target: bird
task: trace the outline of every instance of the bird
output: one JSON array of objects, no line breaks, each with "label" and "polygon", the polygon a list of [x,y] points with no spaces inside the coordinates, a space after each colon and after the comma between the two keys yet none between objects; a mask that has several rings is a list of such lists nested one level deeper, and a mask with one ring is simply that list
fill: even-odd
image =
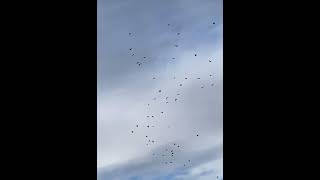
[{"label": "bird", "polygon": [[168,98],[169,97],[166,97],[166,101]]},{"label": "bird", "polygon": [[211,85],[212,86],[214,86],[213,82]]},{"label": "bird", "polygon": [[134,56],[134,54],[131,55]]},{"label": "bird", "polygon": [[131,35],[131,33],[128,34]]},{"label": "bird", "polygon": [[152,116],[150,117],[154,118],[154,116]]},{"label": "bird", "polygon": [[154,76],[153,79],[156,79]]},{"label": "bird", "polygon": [[153,143],[156,141],[152,140],[152,144]]},{"label": "bird", "polygon": [[177,147],[179,148],[181,146],[178,145]]},{"label": "bird", "polygon": [[170,24],[167,25],[170,26]]},{"label": "bird", "polygon": [[171,58],[174,60],[176,58]]},{"label": "bird", "polygon": [[165,103],[168,104],[168,102]]},{"label": "bird", "polygon": [[210,78],[212,76],[210,73]]},{"label": "bird", "polygon": [[165,112],[160,112],[163,114]]},{"label": "bird", "polygon": [[179,99],[175,98],[175,102],[176,101]]},{"label": "bird", "polygon": [[215,24],[215,22],[212,23]]},{"label": "bird", "polygon": [[179,85],[182,86],[182,84]]},{"label": "bird", "polygon": [[196,78],[199,79],[201,78]]},{"label": "bird", "polygon": [[176,95],[181,95],[179,93]]},{"label": "bird", "polygon": [[201,86],[201,88],[204,88],[204,86]]},{"label": "bird", "polygon": [[199,136],[199,134],[196,135]]},{"label": "bird", "polygon": [[142,57],[145,58],[147,57]]},{"label": "bird", "polygon": [[173,45],[176,47],[178,47],[178,45]]},{"label": "bird", "polygon": [[209,62],[212,62],[210,59]]},{"label": "bird", "polygon": [[131,51],[132,49],[133,48],[128,49]]},{"label": "bird", "polygon": [[149,128],[149,124],[147,127]]},{"label": "bird", "polygon": [[161,91],[162,90],[157,91],[160,93]]},{"label": "bird", "polygon": [[133,133],[135,131],[130,131]]},{"label": "bird", "polygon": [[138,127],[138,125],[135,126]]},{"label": "bird", "polygon": [[187,79],[189,78],[184,78]]},{"label": "bird", "polygon": [[148,115],[147,118],[149,117]]},{"label": "bird", "polygon": [[146,138],[148,137],[147,135]]},{"label": "bird", "polygon": [[180,33],[177,33],[177,35],[180,35]]},{"label": "bird", "polygon": [[149,103],[148,106],[150,105]]},{"label": "bird", "polygon": [[174,142],[174,147],[176,145]]},{"label": "bird", "polygon": [[197,56],[197,54],[194,55]]},{"label": "bird", "polygon": [[189,162],[191,161],[189,160],[188,160]]}]

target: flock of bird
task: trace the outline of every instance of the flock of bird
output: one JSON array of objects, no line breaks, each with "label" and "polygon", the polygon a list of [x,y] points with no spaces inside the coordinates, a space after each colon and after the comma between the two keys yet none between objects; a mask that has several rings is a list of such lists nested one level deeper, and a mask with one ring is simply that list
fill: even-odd
[{"label": "flock of bird", "polygon": [[[183,148],[182,144],[173,143],[172,144],[167,146],[164,148],[162,153],[152,153],[152,156],[156,156],[162,158],[162,163],[166,165],[170,165],[175,163],[175,157]],[[162,90],[163,89],[159,89],[156,93],[158,94],[162,94],[163,101],[167,104],[172,100],[173,103],[177,103],[179,100],[180,93],[177,93],[175,97],[171,98],[165,94]],[[136,124],[134,128],[132,129],[130,133],[134,135],[137,130],[138,132],[139,128],[155,128],[155,126],[153,125],[147,125],[144,127],[140,124]],[[151,146],[156,143],[158,142],[147,135],[145,135],[145,146]],[[143,60],[141,61],[137,61],[136,64],[138,67],[142,67],[144,63],[147,63],[146,59],[148,58],[144,56],[140,58]],[[135,49],[131,47],[127,49],[129,49],[129,57],[131,56],[135,56]],[[183,167],[190,166],[192,165],[191,162],[190,158],[183,163]],[[187,80],[191,80],[193,79],[197,81],[201,79],[201,77],[186,77],[183,79]],[[155,115],[148,115],[144,116],[148,119],[150,118],[155,120],[157,119]],[[193,136],[198,137],[200,137],[199,132],[193,132]],[[176,84],[178,87],[182,87],[183,85],[181,82]],[[129,37],[135,36],[132,32],[128,33]],[[208,59],[207,63],[212,63],[213,61],[212,59]],[[165,113],[166,112],[160,111],[159,110],[160,115],[164,115]],[[213,74],[208,74],[208,75],[212,80],[213,78]],[[177,32],[176,34],[177,36],[181,36],[181,32]],[[173,47],[178,48],[179,46],[178,44],[174,44]],[[151,100],[156,101],[157,101],[157,97],[155,97]],[[152,80],[157,80],[157,77],[152,77]],[[214,83],[210,83],[208,86],[214,86]],[[146,103],[147,107],[152,105],[150,103]],[[171,24],[167,24],[168,28],[169,27],[173,26]],[[207,87],[203,85],[199,88],[203,88]],[[197,53],[194,53],[194,56],[197,57]],[[170,59],[175,60],[175,56]],[[176,77],[172,77],[172,79],[177,79]],[[169,124],[168,128],[172,127]],[[216,22],[211,23],[214,25],[215,23]],[[217,178],[218,180],[218,175]]]}]

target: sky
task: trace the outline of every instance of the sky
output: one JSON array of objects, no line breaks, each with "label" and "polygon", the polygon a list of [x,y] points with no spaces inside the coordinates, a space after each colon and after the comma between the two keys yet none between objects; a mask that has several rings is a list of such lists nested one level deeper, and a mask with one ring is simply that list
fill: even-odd
[{"label": "sky", "polygon": [[[97,74],[97,171],[98,180],[198,180],[223,179],[223,15],[223,0],[98,0],[97,13],[97,40],[98,44],[97,55],[98,59]],[[174,150],[174,157],[167,156],[165,149]]]}]

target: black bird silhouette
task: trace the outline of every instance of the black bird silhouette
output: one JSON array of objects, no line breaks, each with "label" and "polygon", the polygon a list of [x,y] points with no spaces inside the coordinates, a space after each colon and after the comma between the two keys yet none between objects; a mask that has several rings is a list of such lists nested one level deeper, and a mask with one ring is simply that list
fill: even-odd
[{"label": "black bird silhouette", "polygon": [[168,102],[165,103],[168,104]]},{"label": "black bird silhouette", "polygon": [[165,112],[160,112],[163,114]]},{"label": "black bird silhouette", "polygon": [[196,78],[199,79],[201,78]]},{"label": "black bird silhouette", "polygon": [[153,79],[156,79],[154,76]]},{"label": "black bird silhouette", "polygon": [[131,33],[128,34],[131,35]]},{"label": "black bird silhouette", "polygon": [[156,141],[152,140],[152,144],[153,143]]},{"label": "black bird silhouette", "polygon": [[194,55],[197,56],[197,54]]},{"label": "black bird silhouette", "polygon": [[128,49],[131,51],[132,49],[133,48]]},{"label": "black bird silhouette", "polygon": [[168,98],[169,97],[166,97],[166,101]]},{"label": "black bird silhouette", "polygon": [[174,60],[176,58],[171,58]]},{"label": "black bird silhouette", "polygon": [[210,73],[210,78],[212,76]]},{"label": "black bird silhouette", "polygon": [[173,45],[176,47],[178,47],[178,45]]},{"label": "black bird silhouette", "polygon": [[147,135],[146,138],[148,137]]},{"label": "black bird silhouette", "polygon": [[170,26],[170,24],[167,25]]},{"label": "black bird silhouette", "polygon": [[189,78],[184,78],[187,79]]},{"label": "black bird silhouette", "polygon": [[188,160],[189,162],[191,161],[189,160]]},{"label": "black bird silhouette", "polygon": [[179,100],[177,99],[176,97],[175,101]]},{"label": "black bird silhouette", "polygon": [[147,118],[149,117],[148,115]]},{"label": "black bird silhouette", "polygon": [[157,91],[160,93],[161,91],[162,90]]},{"label": "black bird silhouette", "polygon": [[209,62],[212,62],[210,59]]},{"label": "black bird silhouette", "polygon": [[149,103],[148,106],[150,105]]},{"label": "black bird silhouette", "polygon": [[182,86],[182,84],[179,85]]},{"label": "black bird silhouette", "polygon": [[180,35],[180,33],[177,33],[177,35]]},{"label": "black bird silhouette", "polygon": [[134,56],[134,54],[131,55]]},{"label": "black bird silhouette", "polygon": [[147,127],[149,128],[149,124]]},{"label": "black bird silhouette", "polygon": [[179,148],[181,146],[178,145],[177,147]]},{"label": "black bird silhouette", "polygon": [[133,133],[135,131],[130,131]]},{"label": "black bird silhouette", "polygon": [[145,58],[147,57],[142,57]]},{"label": "black bird silhouette", "polygon": [[204,88],[204,86],[201,86],[201,88]]},{"label": "black bird silhouette", "polygon": [[196,135],[199,136],[199,134]]},{"label": "black bird silhouette", "polygon": [[138,125],[135,126],[138,127]]},{"label": "black bird silhouette", "polygon": [[176,145],[174,142],[174,147]]},{"label": "black bird silhouette", "polygon": [[179,93],[176,95],[181,95]]},{"label": "black bird silhouette", "polygon": [[215,22],[212,23],[215,24]]},{"label": "black bird silhouette", "polygon": [[154,116],[152,116],[150,117],[154,118]]}]

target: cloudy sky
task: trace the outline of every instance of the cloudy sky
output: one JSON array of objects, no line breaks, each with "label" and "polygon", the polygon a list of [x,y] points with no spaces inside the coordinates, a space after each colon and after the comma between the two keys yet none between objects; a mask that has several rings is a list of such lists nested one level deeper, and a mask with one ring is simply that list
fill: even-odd
[{"label": "cloudy sky", "polygon": [[[97,108],[97,170],[98,180],[199,180],[222,179],[223,171],[223,76],[223,41],[222,37],[223,33],[222,0],[98,0],[98,37]],[[169,153],[174,150],[174,157]]]}]

